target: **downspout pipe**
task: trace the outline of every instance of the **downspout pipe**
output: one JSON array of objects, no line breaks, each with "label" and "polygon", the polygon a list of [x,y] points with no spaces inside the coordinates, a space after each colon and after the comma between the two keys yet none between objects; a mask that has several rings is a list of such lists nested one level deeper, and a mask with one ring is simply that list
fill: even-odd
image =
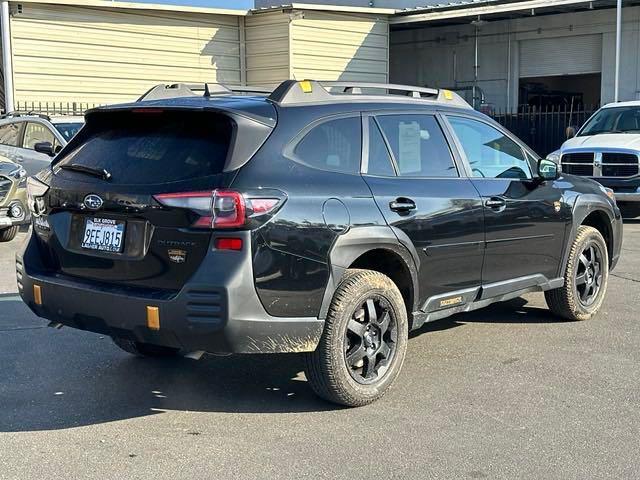
[{"label": "downspout pipe", "polygon": [[14,94],[13,73],[12,56],[11,43],[9,9],[9,1],[3,0],[0,4],[1,30],[2,47],[4,86],[5,102],[5,112],[10,112],[15,110],[14,105]]},{"label": "downspout pipe", "polygon": [[622,0],[617,0],[616,17],[616,31],[615,54],[615,68],[614,101],[619,102],[620,59],[621,41],[622,17]]}]

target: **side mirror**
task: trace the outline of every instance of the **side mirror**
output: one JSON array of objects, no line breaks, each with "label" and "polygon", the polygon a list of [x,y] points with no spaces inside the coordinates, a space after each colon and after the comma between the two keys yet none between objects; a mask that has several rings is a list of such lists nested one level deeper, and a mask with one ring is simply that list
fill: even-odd
[{"label": "side mirror", "polygon": [[576,133],[576,128],[573,126],[568,126],[566,129],[566,138],[569,139],[575,137]]},{"label": "side mirror", "polygon": [[538,173],[539,177],[543,180],[556,180],[559,176],[559,170],[558,165],[554,162],[548,159],[540,159],[538,162]]},{"label": "side mirror", "polygon": [[55,156],[56,153],[51,142],[39,142],[34,145],[34,150],[37,152],[46,154],[51,157]]}]

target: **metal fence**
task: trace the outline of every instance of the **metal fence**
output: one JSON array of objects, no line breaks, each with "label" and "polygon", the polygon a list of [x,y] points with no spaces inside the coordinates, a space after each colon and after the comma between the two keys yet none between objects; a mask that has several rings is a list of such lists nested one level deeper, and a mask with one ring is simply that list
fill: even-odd
[{"label": "metal fence", "polygon": [[[583,106],[577,111],[567,106],[548,106],[540,108],[525,105],[519,107],[517,112],[494,111],[490,114],[494,119],[515,134],[538,153],[543,156],[559,148],[566,139],[566,130],[567,126],[580,127],[597,110],[597,106]],[[20,112],[30,112],[48,115],[83,115],[88,109],[101,106],[100,104],[81,102],[16,102],[16,110]]]},{"label": "metal fence", "polygon": [[549,106],[540,108],[525,106],[519,108],[517,112],[494,112],[492,117],[498,122],[516,135],[540,155],[544,156],[558,149],[566,139],[566,128],[572,126],[578,129],[597,110],[597,106],[586,106],[576,111],[568,107],[560,106]]},{"label": "metal fence", "polygon": [[30,112],[48,115],[77,115],[82,116],[89,109],[100,106],[100,104],[81,102],[48,102],[24,101],[22,102],[18,101],[15,105],[16,111],[23,112]]}]

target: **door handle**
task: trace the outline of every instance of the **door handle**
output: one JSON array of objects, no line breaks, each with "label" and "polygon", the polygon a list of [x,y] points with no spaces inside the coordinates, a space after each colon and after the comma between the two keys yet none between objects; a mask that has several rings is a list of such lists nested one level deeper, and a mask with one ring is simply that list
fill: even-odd
[{"label": "door handle", "polygon": [[399,197],[389,203],[389,206],[392,211],[400,213],[405,213],[410,211],[416,209],[416,203],[411,199],[403,197]]},{"label": "door handle", "polygon": [[485,201],[485,205],[486,207],[496,211],[503,211],[506,206],[506,202],[503,198],[497,197],[491,197]]}]

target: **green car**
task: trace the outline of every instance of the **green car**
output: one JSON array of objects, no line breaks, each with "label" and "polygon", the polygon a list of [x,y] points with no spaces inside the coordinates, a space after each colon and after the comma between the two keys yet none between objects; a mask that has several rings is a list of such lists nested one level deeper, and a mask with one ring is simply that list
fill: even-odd
[{"label": "green car", "polygon": [[0,242],[8,242],[14,239],[21,225],[25,225],[29,223],[29,212],[27,208],[27,199],[26,182],[27,174],[24,168],[5,157],[0,156]]}]

